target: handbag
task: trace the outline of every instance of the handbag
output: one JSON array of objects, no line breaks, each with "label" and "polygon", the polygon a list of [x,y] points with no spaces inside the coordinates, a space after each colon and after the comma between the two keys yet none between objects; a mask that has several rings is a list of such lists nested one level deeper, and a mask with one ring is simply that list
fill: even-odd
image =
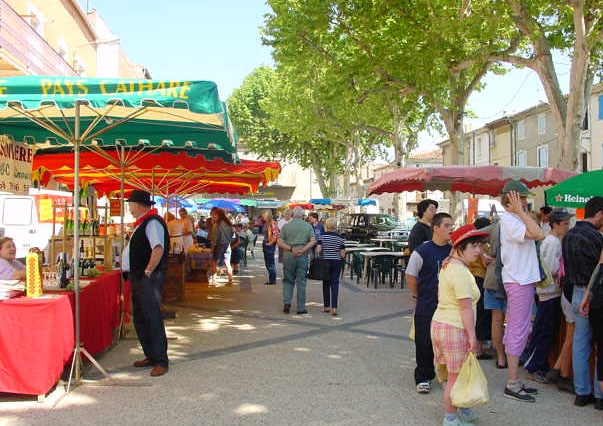
[{"label": "handbag", "polygon": [[469,408],[488,403],[489,399],[487,380],[481,368],[477,359],[473,353],[469,352],[462,366],[456,381],[450,392],[452,404],[458,407]]},{"label": "handbag", "polygon": [[324,280],[329,278],[330,265],[328,260],[315,258],[311,260],[308,273],[307,278],[313,280]]}]

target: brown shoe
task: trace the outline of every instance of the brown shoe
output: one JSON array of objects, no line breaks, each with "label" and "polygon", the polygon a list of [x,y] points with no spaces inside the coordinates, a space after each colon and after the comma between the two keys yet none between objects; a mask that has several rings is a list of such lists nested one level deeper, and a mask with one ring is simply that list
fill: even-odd
[{"label": "brown shoe", "polygon": [[155,365],[151,371],[150,374],[150,376],[155,377],[163,375],[167,373],[169,369],[169,367],[164,367],[159,365]]},{"label": "brown shoe", "polygon": [[144,358],[146,359],[135,361],[133,364],[134,367],[140,367],[138,368],[145,367],[149,367],[153,366],[153,365],[152,361],[147,358]]}]

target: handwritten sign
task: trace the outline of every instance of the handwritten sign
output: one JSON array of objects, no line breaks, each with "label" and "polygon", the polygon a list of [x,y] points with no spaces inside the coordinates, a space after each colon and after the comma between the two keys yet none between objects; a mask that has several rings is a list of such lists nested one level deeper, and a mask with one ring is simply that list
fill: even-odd
[{"label": "handwritten sign", "polygon": [[4,138],[0,140],[0,191],[4,191],[24,195],[28,194],[32,178],[33,148],[23,143],[14,142]]}]

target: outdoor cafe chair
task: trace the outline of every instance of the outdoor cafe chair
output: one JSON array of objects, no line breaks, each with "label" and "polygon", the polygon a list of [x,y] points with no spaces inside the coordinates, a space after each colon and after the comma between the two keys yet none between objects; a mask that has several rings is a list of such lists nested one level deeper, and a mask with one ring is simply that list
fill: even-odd
[{"label": "outdoor cafe chair", "polygon": [[395,257],[385,253],[382,255],[376,256],[368,259],[369,263],[369,270],[367,280],[367,288],[370,284],[371,279],[376,289],[379,283],[385,284],[386,280],[389,280],[390,287],[393,287],[393,280],[395,264]]},{"label": "outdoor cafe chair", "polygon": [[248,242],[248,247],[251,254],[252,259],[255,259],[254,252],[254,250],[258,236],[258,234],[257,233],[253,233],[253,238],[251,238]]},{"label": "outdoor cafe chair", "polygon": [[359,282],[362,277],[363,273],[363,263],[364,259],[360,252],[352,252],[352,258],[350,268],[350,278],[353,279],[355,273],[357,277],[357,282]]},{"label": "outdoor cafe chair", "polygon": [[239,238],[240,243],[236,250],[238,250],[239,254],[240,263],[241,263],[245,266],[247,266],[247,253],[249,242],[248,238],[246,236],[240,235]]},{"label": "outdoor cafe chair", "polygon": [[399,278],[400,282],[400,288],[404,288],[405,284],[405,276],[406,264],[408,260],[408,258],[401,258],[403,259],[398,259],[398,261],[394,266],[394,280],[393,278],[394,283],[397,283]]}]

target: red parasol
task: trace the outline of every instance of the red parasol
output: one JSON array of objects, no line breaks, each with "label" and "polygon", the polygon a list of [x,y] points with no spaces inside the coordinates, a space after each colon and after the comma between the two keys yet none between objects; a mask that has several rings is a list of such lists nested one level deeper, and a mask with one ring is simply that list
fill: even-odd
[{"label": "red parasol", "polygon": [[575,172],[568,171],[552,168],[505,166],[490,166],[450,166],[416,167],[401,168],[383,175],[369,186],[369,195],[391,192],[438,190],[445,191],[454,191],[493,196],[499,195],[505,183],[510,180],[516,179],[521,181],[531,188],[556,184],[575,175]]},{"label": "red parasol", "polygon": [[[122,152],[115,150],[97,150],[81,152],[79,176],[82,181],[94,184],[95,189],[103,195],[120,189],[123,164],[124,189],[145,189],[157,195],[205,193],[217,193],[244,194],[256,192],[260,185],[264,185],[277,178],[281,168],[279,162],[267,162],[247,160],[241,160],[239,164],[226,163],[219,159],[209,161],[200,156],[192,156],[185,152],[163,151],[149,153],[141,150],[129,150]],[[73,155],[69,153],[47,153],[34,156],[33,169],[40,171],[42,183],[52,177],[58,182],[71,187],[75,176]]]},{"label": "red parasol", "polygon": [[311,210],[315,207],[314,206],[312,203],[302,202],[291,202],[287,204],[287,208],[292,209],[296,207],[300,207],[305,210]]}]

